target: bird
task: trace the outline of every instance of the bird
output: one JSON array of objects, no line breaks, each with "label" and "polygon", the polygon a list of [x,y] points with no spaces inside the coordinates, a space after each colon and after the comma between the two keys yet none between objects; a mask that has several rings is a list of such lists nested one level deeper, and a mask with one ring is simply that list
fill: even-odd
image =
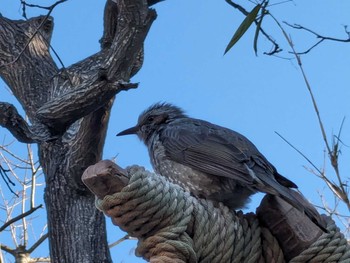
[{"label": "bird", "polygon": [[296,191],[297,185],[290,180],[278,173],[276,169],[247,137],[233,130],[202,120],[188,117],[182,109],[172,104],[164,102],[159,102],[152,105],[140,114],[136,125],[117,134],[119,136],[134,134],[147,146],[151,163],[156,173],[167,178],[171,182],[181,186],[186,191],[190,192],[193,196],[210,200],[216,204],[220,202],[229,208],[235,210],[246,207],[254,193],[261,192],[280,197],[307,216],[313,222],[324,231],[319,215],[314,207],[300,194]]}]

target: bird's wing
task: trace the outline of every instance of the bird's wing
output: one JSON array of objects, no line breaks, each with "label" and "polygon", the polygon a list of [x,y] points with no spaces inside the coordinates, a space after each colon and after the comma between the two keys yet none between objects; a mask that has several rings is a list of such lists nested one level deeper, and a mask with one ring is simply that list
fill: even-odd
[{"label": "bird's wing", "polygon": [[276,170],[247,138],[231,130],[220,127],[204,121],[194,119],[190,119],[182,123],[169,124],[161,133],[160,138],[165,148],[166,155],[171,159],[181,164],[188,166],[205,173],[230,178],[244,185],[252,187],[260,191],[282,197],[286,201],[305,214],[317,225],[326,232],[327,232],[318,213],[308,202],[308,201],[295,191],[287,187],[297,187],[294,183],[278,174]]},{"label": "bird's wing", "polygon": [[253,184],[258,178],[251,171],[255,165],[260,165],[269,169],[269,164],[264,163],[264,158],[252,157],[249,153],[259,153],[253,144],[241,135],[230,130],[212,124],[204,121],[190,119],[192,120],[181,125],[175,124],[167,126],[161,133],[161,140],[165,149],[166,155],[171,159],[177,162],[191,167],[197,170],[217,176],[221,176],[231,178],[247,185]]}]

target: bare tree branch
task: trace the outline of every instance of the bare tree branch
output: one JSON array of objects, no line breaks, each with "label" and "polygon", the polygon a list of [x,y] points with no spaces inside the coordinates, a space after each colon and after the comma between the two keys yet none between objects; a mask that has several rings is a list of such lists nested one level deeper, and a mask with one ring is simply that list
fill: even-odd
[{"label": "bare tree branch", "polygon": [[40,205],[36,207],[32,208],[26,212],[19,215],[6,222],[3,226],[0,227],[0,232],[1,232],[5,229],[10,225],[23,218],[31,214],[37,210],[38,209],[43,207],[42,203],[41,205]]},{"label": "bare tree branch", "polygon": [[138,87],[138,84],[129,83],[121,81],[109,84],[106,80],[100,80],[106,77],[95,75],[96,80],[94,82],[90,79],[84,82],[80,85],[56,98],[43,105],[37,112],[37,117],[42,121],[53,127],[62,127],[60,132],[65,132],[62,128],[65,128],[77,120],[95,111],[99,108],[103,106],[113,98],[118,92]]},{"label": "bare tree branch", "polygon": [[51,262],[51,259],[48,257],[41,257],[39,258],[31,258],[29,262],[27,263],[36,263],[45,262],[49,262],[47,263]]},{"label": "bare tree branch", "polygon": [[[0,150],[4,151],[5,152],[18,161],[24,163],[24,164],[28,164],[30,163],[26,160],[15,154],[11,151],[8,148],[8,147],[10,144],[6,145],[0,145]],[[27,167],[21,167],[23,166],[19,167],[18,165],[15,167],[18,167],[22,169],[27,169]],[[3,159],[5,157],[0,153],[2,155]],[[12,167],[8,167],[10,168]],[[8,169],[10,170],[12,169]]]},{"label": "bare tree branch", "polygon": [[[153,21],[156,17],[155,12],[139,6],[141,2],[136,5],[132,4],[125,4],[122,8],[128,10],[122,14],[133,14],[137,10],[146,10],[145,13],[140,13],[140,17],[129,16],[119,17],[119,21],[115,33],[115,37],[110,48],[104,50],[95,56],[94,62],[97,56],[102,63],[94,68],[88,67],[89,73],[89,79],[84,79],[83,72],[77,72],[82,81],[72,89],[71,87],[67,89],[68,91],[43,105],[37,112],[37,117],[44,123],[51,127],[59,133],[63,133],[68,126],[77,120],[95,111],[106,104],[119,91],[138,87],[134,84],[128,84],[138,52],[142,46],[145,37]],[[91,58],[80,63],[82,64],[91,65]],[[70,72],[71,68],[66,71]]]},{"label": "bare tree branch", "polygon": [[227,3],[233,7],[238,10],[243,14],[246,16],[250,13],[240,5],[233,2],[234,1],[229,0],[225,0]]},{"label": "bare tree branch", "polygon": [[0,102],[0,126],[7,128],[18,141],[25,143],[32,143],[46,141],[54,138],[50,134],[50,133],[44,125],[38,125],[29,126],[25,120],[19,114],[17,110],[14,105],[4,102]]},{"label": "bare tree branch", "polygon": [[348,35],[348,38],[344,39],[337,38],[324,36],[319,34],[314,31],[310,29],[305,27],[298,24],[293,24],[293,25],[287,22],[282,22],[289,26],[295,29],[305,30],[306,31],[311,33],[317,37],[315,38],[319,38],[321,39],[334,41],[339,42],[346,42],[344,43],[350,42],[350,40],[349,31],[348,33],[346,29],[345,31]]},{"label": "bare tree branch", "polygon": [[[298,24],[291,24],[287,22],[284,21],[283,23],[290,27],[295,29],[302,30],[306,31],[312,34],[318,39],[319,39],[317,42],[305,51],[301,52],[297,52],[296,54],[301,55],[309,53],[310,51],[326,40],[338,42],[349,43],[350,41],[350,36],[346,26],[345,27],[345,33],[347,33],[347,38],[343,39],[325,36],[321,35],[310,29]],[[290,52],[288,53],[292,53],[294,52]]]},{"label": "bare tree branch", "polygon": [[15,186],[15,184],[9,177],[7,173],[7,172],[11,171],[4,169],[0,164],[0,175],[3,180],[5,183],[7,187],[10,191],[12,193],[18,197],[18,195],[13,191],[11,186],[9,185]]},{"label": "bare tree branch", "polygon": [[324,173],[317,167],[316,166],[305,154],[304,154],[292,144],[280,134],[279,133],[275,131],[276,134],[290,146],[302,156],[308,163],[314,167],[317,172],[322,175]]},{"label": "bare tree branch", "polygon": [[21,0],[21,3],[23,6],[32,7],[43,9],[45,9],[49,11],[52,11],[57,5],[67,1],[68,0],[62,0],[58,1],[53,4],[49,6],[44,6],[33,4],[29,4],[25,1]]},{"label": "bare tree branch", "polygon": [[330,147],[324,126],[320,114],[316,100],[313,93],[312,89],[305,72],[302,63],[300,55],[296,51],[293,43],[291,39],[286,32],[278,20],[270,13],[269,14],[276,23],[282,32],[290,47],[298,63],[298,65],[309,93],[311,98],[312,102],[317,118],[322,135],[323,141],[324,141],[331,164],[335,172],[339,186],[329,180],[323,173],[319,174],[323,176],[322,178],[326,183],[330,190],[341,200],[346,204],[350,211],[350,201],[348,197],[348,194],[345,188],[345,184],[342,181],[339,171],[338,166],[337,155],[337,151]]},{"label": "bare tree branch", "polygon": [[15,250],[11,248],[4,244],[0,243],[0,249],[14,256],[15,254]]},{"label": "bare tree branch", "polygon": [[109,243],[109,248],[111,248],[118,245],[126,240],[134,239],[137,240],[137,239],[132,237],[127,234],[128,235],[126,235],[118,240],[110,244]]},{"label": "bare tree branch", "polygon": [[45,234],[38,239],[30,248],[26,250],[28,254],[29,253],[30,254],[39,246],[48,238],[48,233]]}]

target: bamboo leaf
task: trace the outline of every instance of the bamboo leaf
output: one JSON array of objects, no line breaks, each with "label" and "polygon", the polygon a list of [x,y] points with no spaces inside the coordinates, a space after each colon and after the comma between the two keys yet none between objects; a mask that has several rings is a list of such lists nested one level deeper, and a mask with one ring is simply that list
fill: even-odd
[{"label": "bamboo leaf", "polygon": [[253,8],[252,10],[246,17],[240,25],[234,34],[232,38],[226,48],[224,54],[225,54],[233,47],[249,28],[256,18],[261,6],[259,3],[258,5]]}]

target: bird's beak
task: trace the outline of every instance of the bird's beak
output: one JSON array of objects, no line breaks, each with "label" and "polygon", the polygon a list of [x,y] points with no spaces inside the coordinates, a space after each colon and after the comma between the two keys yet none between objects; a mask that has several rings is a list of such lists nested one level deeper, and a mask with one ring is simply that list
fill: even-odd
[{"label": "bird's beak", "polygon": [[136,124],[136,126],[129,128],[117,134],[116,136],[120,136],[133,134],[137,134],[137,133],[139,129],[139,128]]}]

